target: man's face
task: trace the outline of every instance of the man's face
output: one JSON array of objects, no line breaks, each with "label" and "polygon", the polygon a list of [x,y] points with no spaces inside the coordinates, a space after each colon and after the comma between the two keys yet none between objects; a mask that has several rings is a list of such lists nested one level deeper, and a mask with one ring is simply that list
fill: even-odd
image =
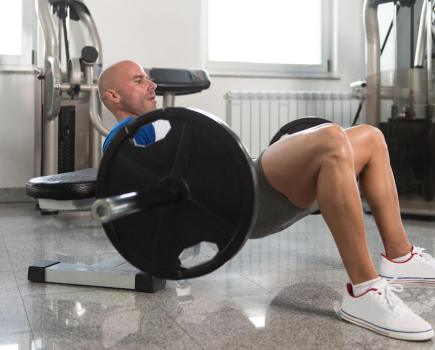
[{"label": "man's face", "polygon": [[138,116],[156,109],[156,105],[155,90],[157,86],[154,82],[152,82],[144,71],[143,68],[131,62],[125,66],[120,77],[118,93],[121,97],[121,101],[122,107],[127,114]]}]

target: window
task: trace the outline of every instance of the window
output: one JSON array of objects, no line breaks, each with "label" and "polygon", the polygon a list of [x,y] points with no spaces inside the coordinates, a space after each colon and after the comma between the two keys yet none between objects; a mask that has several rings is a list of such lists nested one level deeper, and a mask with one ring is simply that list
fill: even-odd
[{"label": "window", "polygon": [[30,67],[32,64],[32,49],[34,26],[34,1],[30,0],[0,0],[1,9],[0,14],[0,69],[4,69]]},{"label": "window", "polygon": [[205,27],[205,47],[204,58],[205,64],[212,74],[237,75],[295,76],[299,75],[324,76],[329,72],[329,62],[331,58],[332,16],[332,0],[307,0],[303,1],[277,0],[208,0],[204,9]]}]

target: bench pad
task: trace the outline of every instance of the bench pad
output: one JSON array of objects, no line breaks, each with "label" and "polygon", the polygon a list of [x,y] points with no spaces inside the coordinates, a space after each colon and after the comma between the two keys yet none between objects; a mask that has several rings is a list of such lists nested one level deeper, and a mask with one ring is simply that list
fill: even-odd
[{"label": "bench pad", "polygon": [[78,200],[91,198],[95,196],[96,181],[98,169],[96,168],[85,169],[66,173],[44,176],[31,179],[26,185],[26,193],[31,197],[38,199],[40,198],[58,200]]}]

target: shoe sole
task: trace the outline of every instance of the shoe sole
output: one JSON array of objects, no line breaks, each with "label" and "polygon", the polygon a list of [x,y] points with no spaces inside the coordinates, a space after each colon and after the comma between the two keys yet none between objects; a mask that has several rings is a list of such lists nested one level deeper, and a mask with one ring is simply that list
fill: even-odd
[{"label": "shoe sole", "polygon": [[397,339],[401,340],[416,341],[427,341],[433,338],[434,332],[432,329],[430,330],[419,332],[403,332],[386,329],[375,325],[362,319],[353,316],[349,314],[342,310],[340,310],[340,314],[343,320],[370,330],[377,333],[388,337]]},{"label": "shoe sole", "polygon": [[381,275],[379,276],[389,281],[390,283],[395,284],[396,284],[416,285],[421,286],[435,286],[435,279],[429,278],[418,278],[398,277],[393,277]]}]

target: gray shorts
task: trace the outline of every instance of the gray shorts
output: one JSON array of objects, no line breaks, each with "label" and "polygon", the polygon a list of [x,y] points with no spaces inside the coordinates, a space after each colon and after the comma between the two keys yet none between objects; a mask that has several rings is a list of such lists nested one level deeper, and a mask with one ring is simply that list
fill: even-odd
[{"label": "gray shorts", "polygon": [[289,201],[287,197],[273,188],[268,181],[264,173],[261,163],[262,154],[260,157],[254,161],[254,165],[257,175],[258,184],[257,185],[257,214],[256,223],[253,230],[250,234],[250,239],[254,239],[261,238],[274,233],[281,231],[295,223],[297,221],[309,215],[318,210],[318,206],[316,201],[310,208],[303,209],[296,206]]}]

